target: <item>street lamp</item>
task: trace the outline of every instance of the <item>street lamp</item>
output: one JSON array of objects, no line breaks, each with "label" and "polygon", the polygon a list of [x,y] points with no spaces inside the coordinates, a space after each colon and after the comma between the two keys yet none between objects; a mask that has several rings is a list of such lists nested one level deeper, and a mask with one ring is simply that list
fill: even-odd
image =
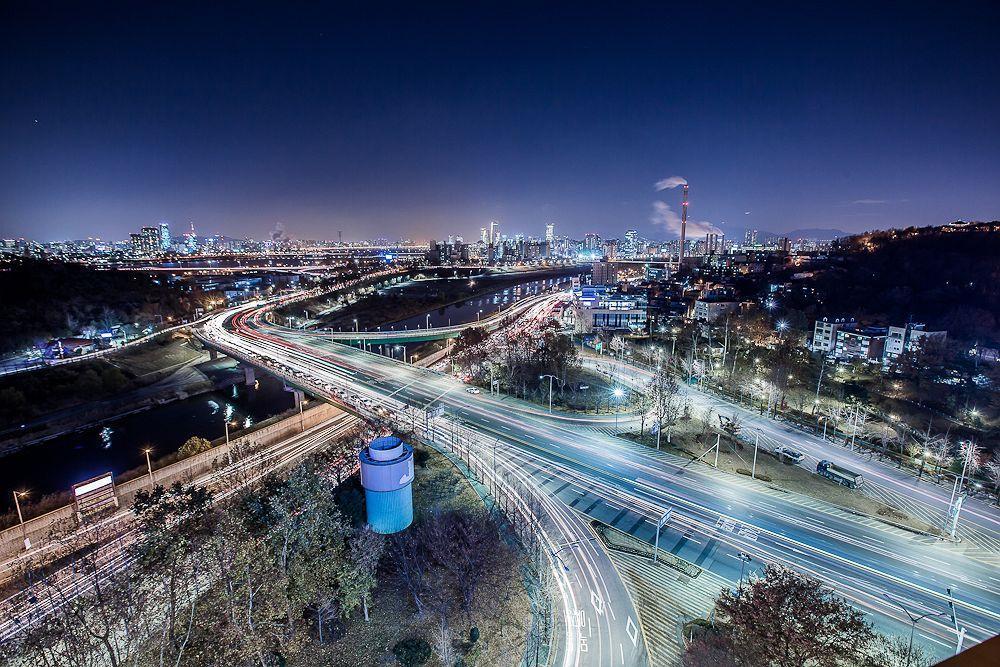
[{"label": "street lamp", "polygon": [[14,491],[13,495],[21,529],[25,550],[30,550],[31,546],[29,538],[27,536],[22,513],[19,502],[19,497],[26,497],[29,493],[26,491]]},{"label": "street lamp", "polygon": [[624,395],[624,390],[620,387],[615,387],[612,393],[613,397],[616,399],[615,420],[615,433],[618,434],[618,420],[619,416],[618,405],[620,400]]},{"label": "street lamp", "polygon": [[550,415],[552,412],[552,400],[553,384],[554,376],[550,374],[544,374],[539,376],[540,381],[541,380],[547,377],[550,379],[549,386],[549,393],[548,408]]},{"label": "street lamp", "polygon": [[150,489],[152,490],[154,487],[154,478],[152,469],[151,464],[150,454],[152,450],[149,448],[145,448],[142,450],[145,455],[146,460],[147,464],[148,475],[150,482]]},{"label": "street lamp", "polygon": [[911,629],[906,657],[906,661],[904,667],[909,667],[911,662],[912,654],[913,637],[916,625],[920,620],[930,616],[944,616],[946,612],[940,611],[929,611],[923,614],[915,615],[905,606],[900,602],[892,598],[887,592],[883,594],[886,600],[903,610],[911,622]]},{"label": "street lamp", "polygon": [[658,562],[658,546],[661,529],[669,520],[672,514],[672,508],[668,508],[664,514],[659,519],[657,523],[656,536],[654,544],[654,555],[653,562],[654,564]]}]

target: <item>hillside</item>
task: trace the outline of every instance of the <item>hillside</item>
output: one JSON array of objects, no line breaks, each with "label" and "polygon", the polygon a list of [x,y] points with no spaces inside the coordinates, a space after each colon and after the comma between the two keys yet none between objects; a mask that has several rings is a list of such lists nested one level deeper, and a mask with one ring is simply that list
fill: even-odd
[{"label": "hillside", "polygon": [[0,306],[4,315],[0,320],[0,354],[12,352],[56,336],[74,335],[89,327],[101,328],[122,323],[153,323],[169,317],[187,317],[207,298],[199,291],[182,291],[180,287],[169,287],[144,274],[130,272],[100,271],[82,265],[20,258],[4,263],[0,272]]},{"label": "hillside", "polygon": [[871,324],[901,324],[911,319],[928,324],[929,328],[948,330],[951,338],[970,341],[1000,339],[997,327],[1000,323],[1000,224],[983,223],[964,227],[934,227],[872,232],[842,239],[831,255],[829,267],[818,273],[815,283],[823,305],[821,314],[833,316],[851,316]]}]

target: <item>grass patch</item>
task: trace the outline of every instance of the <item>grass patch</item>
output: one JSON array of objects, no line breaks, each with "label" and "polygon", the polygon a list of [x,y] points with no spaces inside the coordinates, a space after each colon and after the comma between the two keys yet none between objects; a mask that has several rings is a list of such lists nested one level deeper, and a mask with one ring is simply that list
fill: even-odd
[{"label": "grass patch", "polygon": [[[652,559],[654,555],[654,546],[647,543],[624,532],[596,520],[592,520],[589,524],[607,549],[647,558]],[[661,549],[657,558],[657,562],[674,569],[691,578],[695,578],[702,572],[702,568]]]}]

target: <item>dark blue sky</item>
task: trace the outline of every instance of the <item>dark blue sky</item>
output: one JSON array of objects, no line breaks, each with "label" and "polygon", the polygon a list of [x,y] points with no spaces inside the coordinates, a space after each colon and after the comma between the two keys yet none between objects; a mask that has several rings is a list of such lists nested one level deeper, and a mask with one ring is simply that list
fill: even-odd
[{"label": "dark blue sky", "polygon": [[0,235],[42,238],[120,237],[142,225],[168,218],[178,230],[192,218],[204,233],[262,235],[280,220],[294,237],[353,238],[477,234],[480,226],[497,217],[506,231],[541,234],[544,222],[555,221],[559,233],[620,235],[629,226],[664,239],[671,234],[649,222],[658,198],[676,209],[680,191],[654,192],[656,180],[678,174],[691,181],[691,216],[731,230],[835,227],[848,230],[1000,217],[1000,4],[803,3],[732,10],[726,4],[691,7],[659,3],[645,7],[591,9],[582,4],[536,6],[501,3],[405,8],[362,3],[335,10],[285,2],[284,9],[205,3],[121,4],[4,3],[0,24]]}]

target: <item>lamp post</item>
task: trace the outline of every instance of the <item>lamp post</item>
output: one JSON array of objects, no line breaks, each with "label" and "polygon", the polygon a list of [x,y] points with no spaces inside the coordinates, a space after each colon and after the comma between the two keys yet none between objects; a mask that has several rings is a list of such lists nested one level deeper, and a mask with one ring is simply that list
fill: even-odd
[{"label": "lamp post", "polygon": [[886,600],[903,610],[911,622],[911,628],[906,656],[906,661],[904,667],[909,667],[911,661],[913,640],[916,624],[921,620],[930,616],[944,616],[946,612],[940,611],[929,611],[919,615],[915,615],[905,606],[900,602],[892,598],[889,594],[885,593],[884,596]]},{"label": "lamp post", "polygon": [[150,489],[152,490],[154,487],[154,478],[152,469],[151,464],[151,460],[150,456],[151,450],[150,448],[145,448],[142,450],[145,455],[147,466],[148,475],[150,482]]},{"label": "lamp post", "polygon": [[819,397],[821,385],[825,368],[826,356],[825,353],[822,358],[821,368],[818,379],[813,405],[813,414],[815,414],[816,408],[819,402]]},{"label": "lamp post", "polygon": [[620,387],[615,387],[612,394],[616,400],[615,419],[615,430],[616,436],[618,433],[618,422],[619,414],[618,407],[620,399],[624,396],[624,390]]},{"label": "lamp post", "polygon": [[[229,430],[230,422],[227,417],[224,421],[225,435],[227,453],[228,461],[231,466],[233,461],[232,457],[232,453],[230,445],[230,434]],[[235,426],[235,423],[232,424]]]},{"label": "lamp post", "polygon": [[741,598],[742,594],[742,590],[745,567],[752,559],[750,555],[743,552],[738,552],[737,557],[741,563],[740,576],[738,586],[738,594]]},{"label": "lamp post", "polygon": [[552,411],[552,404],[553,388],[553,384],[554,376],[550,374],[544,374],[539,376],[540,381],[541,380],[547,377],[550,380],[549,385],[548,410],[551,415]]},{"label": "lamp post", "polygon": [[13,495],[21,529],[23,542],[25,550],[30,550],[31,546],[29,538],[27,536],[22,511],[19,502],[19,497],[24,497],[28,495],[28,492],[24,491],[14,491]]}]

